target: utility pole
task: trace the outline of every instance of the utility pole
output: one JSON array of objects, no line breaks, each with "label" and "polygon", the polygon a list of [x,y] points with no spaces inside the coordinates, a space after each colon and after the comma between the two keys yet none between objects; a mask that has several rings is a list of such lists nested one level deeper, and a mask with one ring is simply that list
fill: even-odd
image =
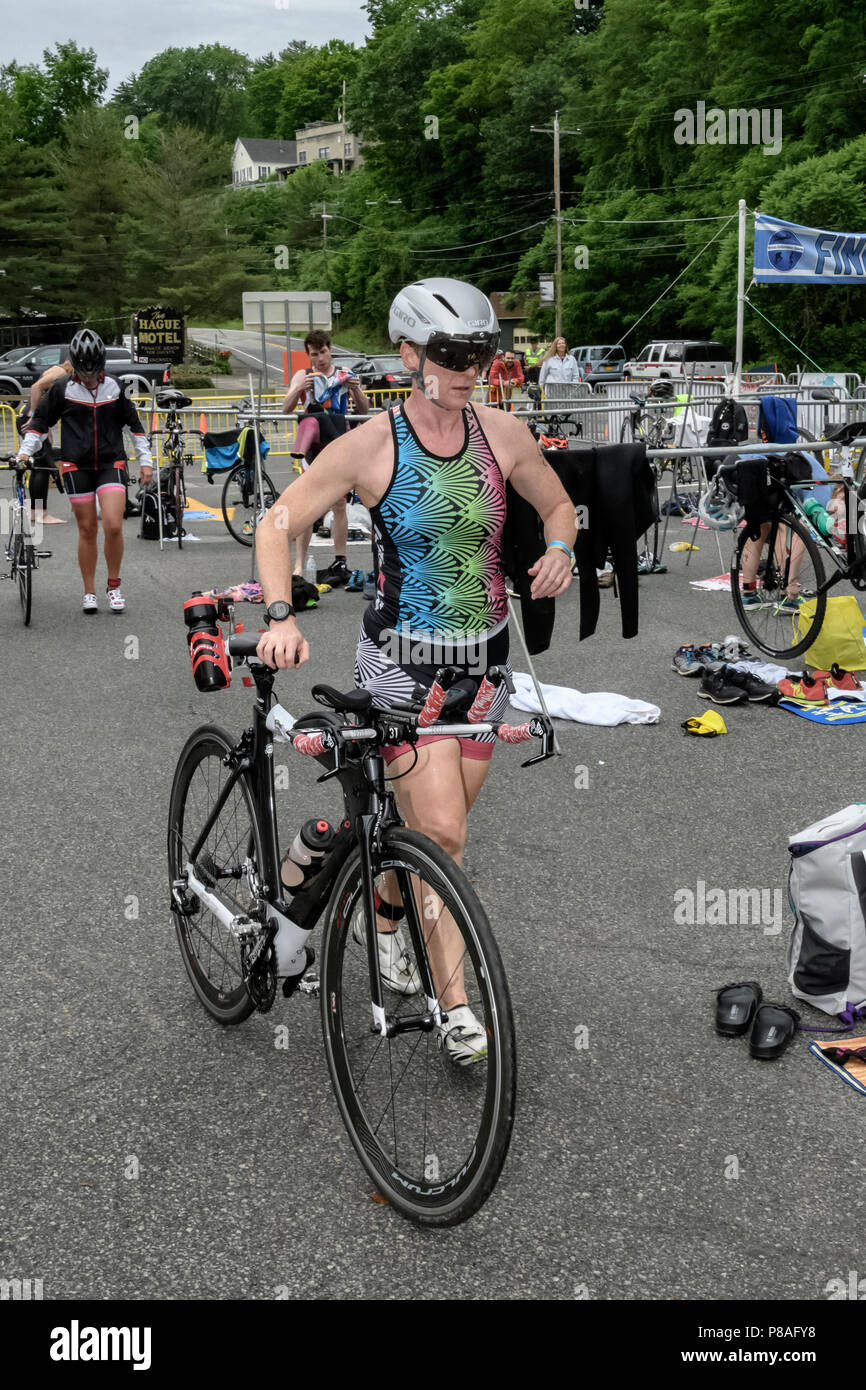
[{"label": "utility pole", "polygon": [[554,189],[556,232],[555,312],[555,338],[561,336],[562,312],[562,229],[560,173],[560,134],[580,135],[580,129],[562,131],[560,127],[558,109],[555,113],[552,128],[529,127],[533,133],[553,133]]},{"label": "utility pole", "polygon": [[327,221],[336,215],[328,211],[328,203],[323,199],[321,205],[321,210],[317,204],[313,204],[310,209],[310,216],[315,217],[320,216],[322,220],[323,232],[323,252],[325,263],[325,269],[327,272],[327,255],[328,251],[327,242]]}]

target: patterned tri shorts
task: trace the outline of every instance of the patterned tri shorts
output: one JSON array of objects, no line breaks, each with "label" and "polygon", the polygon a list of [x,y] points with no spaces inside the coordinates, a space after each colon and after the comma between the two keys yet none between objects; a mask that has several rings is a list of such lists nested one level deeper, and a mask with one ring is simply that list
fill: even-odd
[{"label": "patterned tri shorts", "polygon": [[[356,687],[368,691],[373,697],[374,708],[385,708],[421,698],[422,692],[430,689],[434,674],[431,668],[397,664],[367,634],[362,622],[356,654],[354,680]],[[489,665],[503,665],[510,677],[512,670],[508,655],[508,632],[506,627],[492,639],[486,652],[481,643],[469,673],[478,680]],[[496,737],[491,732],[459,738],[461,757],[482,761],[491,759]],[[498,688],[487,717],[491,721],[500,720],[508,703],[508,687],[503,681]],[[385,762],[389,763],[413,747],[408,743],[387,747],[382,750]],[[456,735],[422,736],[417,741],[417,747]],[[460,665],[456,660],[447,664]]]}]

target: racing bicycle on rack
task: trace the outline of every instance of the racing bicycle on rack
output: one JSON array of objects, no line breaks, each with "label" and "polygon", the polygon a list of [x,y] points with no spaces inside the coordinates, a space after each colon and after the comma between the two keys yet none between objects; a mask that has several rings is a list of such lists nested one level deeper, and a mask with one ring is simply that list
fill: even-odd
[{"label": "racing bicycle on rack", "polygon": [[[323,916],[320,971],[321,1018],[327,1061],[342,1118],[362,1165],[389,1202],[410,1219],[429,1226],[457,1225],[477,1211],[493,1190],[506,1158],[514,1116],[516,1067],[512,1010],[501,958],[483,907],[464,872],[437,844],[401,823],[382,753],[383,747],[427,735],[493,732],[505,743],[539,738],[542,750],[524,766],[552,756],[552,725],[539,716],[517,727],[484,721],[502,673],[492,667],[482,682],[457,680],[447,689],[452,672],[440,671],[423,705],[375,709],[367,692],[315,685],[311,694],[324,709],[296,721],[273,697],[274,672],[255,656],[260,635],[236,633],[226,643],[230,656],[248,668],[257,689],[252,725],[237,739],[211,724],[194,731],[179,757],[171,795],[168,834],[170,898],[181,953],[196,995],[212,1017],[224,1024],[239,1024],[254,1011],[270,1011],[282,976],[285,997],[304,987],[314,957],[307,938]],[[342,789],[345,816],[336,830],[323,821],[308,822],[327,847],[294,890],[282,882],[274,789],[273,746],[282,740],[317,761]],[[383,982],[375,912],[398,924],[414,984],[401,993]],[[469,1055],[448,1050],[449,1011],[465,1005],[484,1028],[475,1035],[484,1042]]]},{"label": "racing bicycle on rack", "polygon": [[187,504],[185,484],[185,468],[193,463],[193,455],[186,450],[185,439],[186,434],[194,434],[202,438],[201,431],[185,427],[180,412],[192,405],[192,399],[173,387],[157,391],[156,404],[159,409],[167,412],[164,428],[153,430],[148,437],[152,447],[155,437],[164,436],[163,453],[167,462],[160,465],[158,490],[162,493],[162,500],[174,521],[178,548],[182,549],[184,533],[183,519]]},{"label": "racing bicycle on rack", "polygon": [[[866,453],[864,449],[853,476],[843,475],[835,480],[845,487],[846,520],[844,537],[832,531],[825,535],[807,509],[815,479],[808,478],[808,466],[796,468],[796,453],[766,457],[771,503],[769,519],[761,525],[758,539],[750,539],[746,526],[738,534],[731,562],[731,593],[738,620],[753,644],[769,656],[781,659],[796,657],[808,650],[819,634],[825,617],[828,591],[846,581],[857,591],[866,591]],[[700,516],[715,529],[737,529],[744,515],[735,478],[738,460],[721,463],[700,504]],[[756,588],[748,593],[740,587],[745,559],[757,566]],[[866,432],[866,425],[843,426],[848,435]],[[824,558],[833,572],[825,579]]]},{"label": "racing bicycle on rack", "polygon": [[[639,573],[660,572],[669,516],[679,503],[679,491],[697,484],[694,464],[690,458],[656,458],[648,459],[654,475],[654,521],[638,543]],[[676,421],[666,410],[676,406],[673,388],[668,382],[660,382],[654,387],[646,398],[630,393],[632,408],[628,410],[620,431],[620,443],[643,442],[648,450],[661,450],[674,447],[676,442]],[[662,524],[660,489],[669,470],[671,479],[667,513]]]}]

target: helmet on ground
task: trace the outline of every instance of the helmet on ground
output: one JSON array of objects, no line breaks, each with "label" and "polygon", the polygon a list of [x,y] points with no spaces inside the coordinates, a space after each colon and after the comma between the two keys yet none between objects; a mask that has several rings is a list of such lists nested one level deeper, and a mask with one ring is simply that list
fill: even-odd
[{"label": "helmet on ground", "polygon": [[742,504],[734,498],[720,479],[714,478],[706,492],[701,496],[698,509],[700,519],[713,530],[735,530],[743,519],[745,510]]},{"label": "helmet on ground", "polygon": [[105,366],[106,352],[102,339],[91,329],[85,328],[78,331],[71,340],[69,357],[75,372],[79,374],[92,375],[102,372]]}]

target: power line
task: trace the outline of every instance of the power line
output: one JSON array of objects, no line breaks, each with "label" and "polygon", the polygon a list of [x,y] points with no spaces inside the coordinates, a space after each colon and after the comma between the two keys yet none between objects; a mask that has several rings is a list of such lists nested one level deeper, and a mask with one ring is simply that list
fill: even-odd
[{"label": "power line", "polygon": [[547,219],[543,219],[525,227],[493,237],[473,242],[458,244],[451,246],[416,249],[409,248],[409,254],[420,255],[464,249],[487,244],[513,236],[520,235],[537,227],[547,225]]}]

